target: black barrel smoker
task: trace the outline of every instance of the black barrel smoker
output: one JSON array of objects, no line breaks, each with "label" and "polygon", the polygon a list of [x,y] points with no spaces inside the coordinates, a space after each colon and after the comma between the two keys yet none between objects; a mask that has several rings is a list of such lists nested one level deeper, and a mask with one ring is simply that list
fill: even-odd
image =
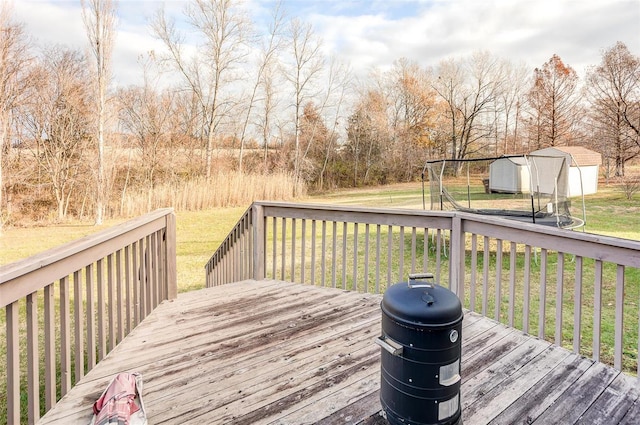
[{"label": "black barrel smoker", "polygon": [[463,315],[461,302],[452,291],[434,283],[432,274],[410,274],[407,282],[392,285],[385,293],[381,304],[382,316],[382,335],[376,341],[381,347],[381,381],[380,400],[388,421],[391,425],[462,425],[460,392],[461,332]]}]

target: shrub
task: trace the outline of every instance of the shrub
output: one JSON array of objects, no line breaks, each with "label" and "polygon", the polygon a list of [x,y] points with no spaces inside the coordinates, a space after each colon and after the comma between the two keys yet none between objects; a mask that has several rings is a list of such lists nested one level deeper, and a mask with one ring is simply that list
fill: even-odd
[{"label": "shrub", "polygon": [[620,177],[620,185],[621,189],[627,200],[631,200],[635,194],[640,192],[640,177]]}]

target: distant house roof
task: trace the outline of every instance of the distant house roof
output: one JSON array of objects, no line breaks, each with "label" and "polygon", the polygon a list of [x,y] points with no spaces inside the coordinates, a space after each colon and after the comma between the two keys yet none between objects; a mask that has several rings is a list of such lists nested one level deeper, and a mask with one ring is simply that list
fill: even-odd
[{"label": "distant house roof", "polygon": [[572,156],[576,164],[570,164],[573,166],[577,165],[580,166],[588,166],[601,165],[602,163],[601,155],[597,152],[588,149],[581,146],[558,146],[538,150],[531,153],[531,154],[546,155],[558,155],[567,154]]}]

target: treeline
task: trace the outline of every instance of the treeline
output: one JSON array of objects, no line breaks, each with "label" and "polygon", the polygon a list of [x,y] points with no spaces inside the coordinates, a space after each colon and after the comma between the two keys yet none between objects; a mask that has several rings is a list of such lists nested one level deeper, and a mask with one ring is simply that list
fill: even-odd
[{"label": "treeline", "polygon": [[149,26],[165,49],[139,56],[141,84],[125,87],[110,79],[110,56],[113,43],[127,43],[113,38],[115,5],[111,0],[88,0],[82,4],[91,55],[62,46],[36,47],[4,2],[0,10],[0,214],[4,223],[30,219],[132,215],[160,206],[195,209],[247,203],[255,199],[291,199],[311,191],[415,180],[427,159],[477,157],[521,153],[549,146],[582,145],[602,153],[607,174],[624,177],[626,164],[640,155],[640,58],[620,42],[602,51],[601,62],[590,67],[583,79],[556,54],[533,70],[483,51],[423,68],[410,58],[398,58],[387,71],[374,70],[364,81],[353,78],[349,66],[323,54],[322,41],[311,26],[298,18],[288,19],[277,5],[267,30],[259,32],[240,2],[233,0],[191,0],[181,17],[190,30],[188,36],[159,9]]}]

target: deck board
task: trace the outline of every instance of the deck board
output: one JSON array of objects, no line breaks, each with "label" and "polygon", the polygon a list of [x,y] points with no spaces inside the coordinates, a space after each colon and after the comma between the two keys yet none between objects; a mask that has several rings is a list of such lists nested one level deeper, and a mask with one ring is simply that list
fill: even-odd
[{"label": "deck board", "polygon": [[[241,282],[179,295],[178,299],[162,304],[49,412],[41,419],[40,424],[88,423],[92,405],[116,372],[139,371],[144,379],[143,394],[150,424],[351,424],[370,424],[386,423],[379,413],[380,349],[372,342],[380,332],[380,295],[366,294],[266,280]],[[474,313],[465,312],[462,334],[462,388],[463,420],[471,424],[561,423],[634,423],[638,416],[638,391],[636,379]]]}]

